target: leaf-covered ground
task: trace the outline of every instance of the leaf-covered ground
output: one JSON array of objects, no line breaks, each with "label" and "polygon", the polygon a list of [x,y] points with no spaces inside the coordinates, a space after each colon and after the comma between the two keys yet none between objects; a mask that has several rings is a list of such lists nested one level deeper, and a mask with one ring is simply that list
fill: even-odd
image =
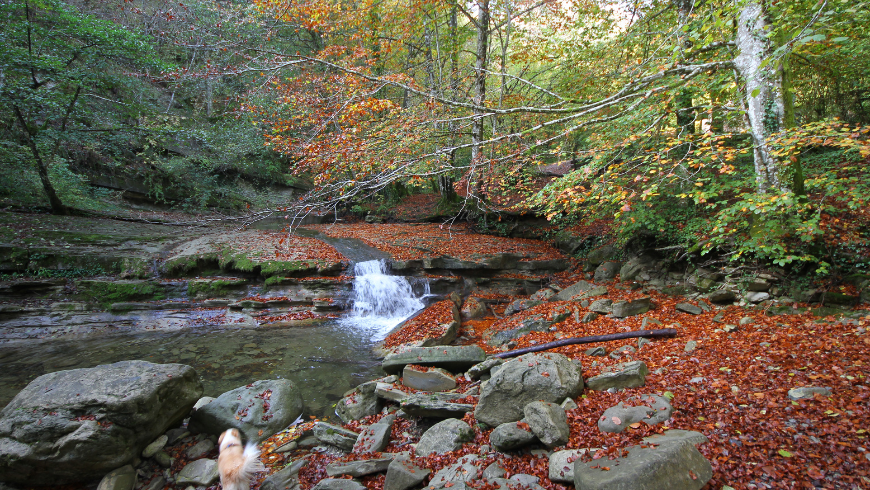
[{"label": "leaf-covered ground", "polygon": [[465,224],[444,225],[426,224],[385,224],[381,225],[357,224],[335,225],[306,225],[305,227],[320,231],[330,236],[359,239],[371,246],[387,252],[396,260],[415,260],[445,256],[468,260],[474,260],[483,255],[505,253],[522,255],[522,260],[541,260],[564,259],[564,255],[556,249],[542,241],[514,238],[503,238],[475,233]]}]

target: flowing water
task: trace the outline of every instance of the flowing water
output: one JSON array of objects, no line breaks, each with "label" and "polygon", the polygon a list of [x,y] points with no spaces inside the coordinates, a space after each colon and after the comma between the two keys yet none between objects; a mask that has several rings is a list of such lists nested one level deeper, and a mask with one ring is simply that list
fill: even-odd
[{"label": "flowing water", "polygon": [[195,326],[196,311],[182,310],[173,313],[176,317],[187,315],[190,321],[185,328],[158,331],[135,328],[112,334],[100,334],[65,340],[29,340],[0,344],[0,407],[4,406],[28,383],[40,375],[54,371],[88,367],[125,360],[139,359],[157,363],[181,363],[193,366],[202,380],[206,395],[213,396],[259,379],[288,378],[300,388],[307,415],[328,416],[334,412],[333,405],[344,393],[360,383],[382,375],[379,361],[372,353],[372,346],[384,337],[389,330],[424,306],[421,295],[426,293],[425,283],[417,284],[415,289],[404,277],[389,276],[384,261],[368,261],[355,265],[354,308],[345,318],[312,321],[289,327],[217,327]]}]

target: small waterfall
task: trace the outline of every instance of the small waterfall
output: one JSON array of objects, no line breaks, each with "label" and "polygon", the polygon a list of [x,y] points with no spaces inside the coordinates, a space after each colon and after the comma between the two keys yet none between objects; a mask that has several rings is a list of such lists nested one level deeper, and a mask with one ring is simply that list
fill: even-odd
[{"label": "small waterfall", "polygon": [[[355,278],[353,285],[354,293],[352,311],[341,322],[351,326],[373,330],[378,340],[383,337],[394,327],[425,306],[422,297],[414,293],[412,286],[405,277],[389,275],[385,260],[372,260],[355,264],[354,269]],[[424,295],[429,293],[429,285],[426,281]]]}]

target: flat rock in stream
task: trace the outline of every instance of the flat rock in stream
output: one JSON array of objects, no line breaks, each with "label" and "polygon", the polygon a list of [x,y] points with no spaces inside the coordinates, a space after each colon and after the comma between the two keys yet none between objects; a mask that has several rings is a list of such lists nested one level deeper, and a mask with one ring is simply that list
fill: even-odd
[{"label": "flat rock in stream", "polygon": [[408,364],[440,367],[452,372],[462,372],[486,359],[486,355],[481,347],[474,345],[464,346],[416,347],[387,355],[382,364],[383,370],[389,374],[397,374]]},{"label": "flat rock in stream", "polygon": [[168,429],[178,425],[201,395],[203,388],[193,368],[179,364],[154,364],[144,361],[124,361],[90,368],[54,372],[38,377],[20,392],[0,413],[0,480],[25,485],[55,485],[101,478],[110,471],[130,463],[142,452],[145,447]]}]

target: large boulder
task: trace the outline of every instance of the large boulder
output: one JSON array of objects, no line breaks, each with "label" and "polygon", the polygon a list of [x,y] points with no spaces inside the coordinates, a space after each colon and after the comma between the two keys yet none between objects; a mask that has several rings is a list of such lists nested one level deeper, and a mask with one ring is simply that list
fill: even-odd
[{"label": "large boulder", "polygon": [[298,390],[292,382],[286,379],[257,381],[224,393],[214,400],[192,412],[188,427],[191,431],[217,435],[230,428],[238,428],[249,440],[259,443],[293,423],[302,413],[302,400]]},{"label": "large boulder", "polygon": [[550,353],[533,353],[527,354],[507,362],[482,386],[479,402],[474,413],[476,419],[492,427],[508,422],[517,421],[524,417],[523,409],[529,402],[540,401],[559,403],[568,397],[573,398],[579,395],[583,389],[581,366],[563,355]]},{"label": "large boulder", "polygon": [[376,393],[378,381],[372,381],[361,384],[346,394],[336,405],[336,414],[346,423],[379,413],[383,405]]},{"label": "large boulder", "polygon": [[628,455],[611,460],[595,460],[587,462],[576,460],[574,464],[574,483],[576,488],[587,490],[632,490],[641,488],[645,490],[700,490],[712,477],[712,466],[690,441],[676,441],[654,446],[650,445],[634,446],[627,448]]},{"label": "large boulder", "polygon": [[416,448],[416,455],[424,457],[434,454],[442,454],[450,451],[454,451],[461,448],[463,443],[473,441],[474,433],[471,427],[466,423],[458,419],[447,419],[436,424],[423,433]]},{"label": "large boulder", "polygon": [[20,392],[0,413],[0,480],[27,485],[56,485],[99,478],[109,472],[132,462],[145,447],[168,429],[179,424],[202,394],[202,386],[193,368],[179,364],[155,364],[143,361],[125,361],[91,368],[55,372],[38,377]]}]

